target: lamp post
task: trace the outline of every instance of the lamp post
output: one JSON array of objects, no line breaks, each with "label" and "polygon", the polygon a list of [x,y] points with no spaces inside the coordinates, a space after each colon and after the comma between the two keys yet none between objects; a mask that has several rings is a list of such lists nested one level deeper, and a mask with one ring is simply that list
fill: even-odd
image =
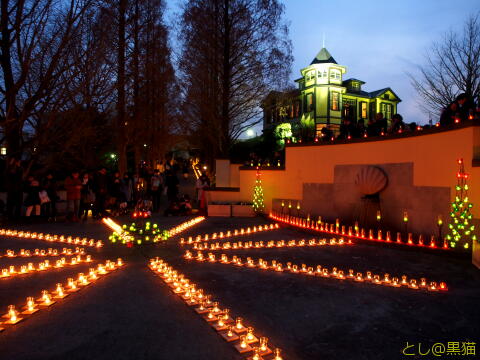
[{"label": "lamp post", "polygon": [[408,222],[409,220],[408,213],[406,210],[403,212],[403,216],[404,230],[405,234],[408,234]]},{"label": "lamp post", "polygon": [[437,220],[438,232],[439,232],[438,237],[441,241],[442,237],[442,233],[443,223],[442,215],[438,215]]}]

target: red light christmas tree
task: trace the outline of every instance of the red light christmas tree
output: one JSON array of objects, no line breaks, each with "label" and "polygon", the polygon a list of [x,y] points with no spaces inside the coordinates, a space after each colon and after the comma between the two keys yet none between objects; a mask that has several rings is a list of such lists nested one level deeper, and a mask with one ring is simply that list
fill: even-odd
[{"label": "red light christmas tree", "polygon": [[470,240],[475,241],[477,240],[476,235],[474,234],[475,226],[471,224],[472,220],[471,208],[474,206],[469,200],[468,193],[469,188],[467,183],[468,175],[465,171],[464,166],[463,159],[458,159],[459,169],[457,176],[457,180],[455,200],[452,203],[450,217],[451,215],[451,221],[449,225],[449,231],[446,237],[452,249],[458,245],[462,245],[465,249],[469,248]]}]

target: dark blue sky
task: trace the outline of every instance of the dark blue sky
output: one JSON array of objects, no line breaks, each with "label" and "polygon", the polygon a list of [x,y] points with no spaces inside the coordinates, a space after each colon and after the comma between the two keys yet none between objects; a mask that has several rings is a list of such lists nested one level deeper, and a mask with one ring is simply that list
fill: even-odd
[{"label": "dark blue sky", "polygon": [[365,81],[364,90],[371,91],[390,86],[402,100],[397,111],[402,114],[407,122],[415,121],[423,123],[428,121],[428,116],[420,111],[417,106],[417,98],[406,72],[416,72],[416,66],[423,63],[425,54],[434,40],[440,40],[445,32],[452,30],[461,30],[465,19],[480,10],[480,0],[402,0],[398,1],[346,0],[335,1],[315,0],[285,0],[286,10],[286,18],[291,22],[290,33],[293,44],[294,65],[292,71],[292,79],[300,77],[300,69],[308,65],[322,46],[322,34],[325,33],[326,47],[338,63],[347,66],[346,78],[353,77]]},{"label": "dark blue sky", "polygon": [[[290,35],[293,45],[294,62],[291,77],[292,81],[300,76],[300,69],[308,65],[322,47],[322,37],[325,32],[326,47],[339,64],[347,66],[346,78],[353,77],[365,81],[364,90],[371,91],[390,86],[403,101],[399,105],[398,111],[403,115],[406,122],[428,123],[428,115],[421,112],[417,106],[417,96],[406,73],[415,73],[417,65],[424,63],[424,57],[433,41],[438,40],[449,30],[461,30],[467,17],[480,11],[480,0],[398,0],[394,1],[374,0],[284,0],[286,11],[285,17],[290,23]],[[180,0],[167,0],[168,11],[176,10]]]}]

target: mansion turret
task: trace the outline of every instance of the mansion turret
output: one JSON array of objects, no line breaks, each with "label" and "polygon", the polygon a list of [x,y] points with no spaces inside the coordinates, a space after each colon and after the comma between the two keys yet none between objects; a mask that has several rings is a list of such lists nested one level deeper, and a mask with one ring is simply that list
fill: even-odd
[{"label": "mansion turret", "polygon": [[384,117],[390,121],[392,116],[397,113],[397,105],[401,100],[390,87],[370,92],[362,90],[363,81],[353,78],[344,80],[344,76],[347,71],[346,67],[338,64],[326,48],[322,48],[309,66],[301,70],[302,77],[294,81],[298,84],[298,89],[287,92],[271,92],[262,103],[264,115],[264,129],[276,126],[281,123],[288,123],[301,122],[315,127],[317,136],[323,127],[327,126],[334,131],[337,132],[343,119],[349,119],[355,124],[362,120],[367,125],[369,119],[374,118],[376,113],[382,112]]}]

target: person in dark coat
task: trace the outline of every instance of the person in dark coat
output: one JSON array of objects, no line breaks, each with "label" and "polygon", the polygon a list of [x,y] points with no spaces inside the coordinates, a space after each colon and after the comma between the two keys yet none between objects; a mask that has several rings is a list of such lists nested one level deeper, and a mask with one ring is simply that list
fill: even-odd
[{"label": "person in dark coat", "polygon": [[6,203],[7,217],[11,220],[18,220],[21,215],[21,211],[23,200],[23,171],[20,160],[15,158],[11,158],[9,162],[6,171],[5,179],[5,183],[7,194],[7,205]]},{"label": "person in dark coat", "polygon": [[333,131],[326,126],[321,129],[322,139],[324,141],[330,141],[334,134],[333,135]]},{"label": "person in dark coat", "polygon": [[458,107],[458,105],[455,101],[451,103],[442,111],[440,118],[440,125],[443,126],[447,126],[451,125],[455,123],[455,118],[457,113]]},{"label": "person in dark coat", "polygon": [[173,171],[169,170],[166,175],[165,184],[167,188],[167,197],[170,202],[174,202],[177,198],[178,192],[178,187],[179,181],[177,177]]},{"label": "person in dark coat", "polygon": [[440,125],[445,126],[460,122],[460,121],[471,120],[475,117],[473,116],[475,108],[474,103],[465,93],[461,93],[456,97],[454,101],[447,106],[442,112],[440,118]]},{"label": "person in dark coat", "polygon": [[356,128],[349,118],[345,118],[340,126],[340,133],[337,139],[341,139],[345,140],[351,138],[357,137],[356,134]]},{"label": "person in dark coat", "polygon": [[377,123],[376,122],[376,118],[373,118],[368,121],[366,132],[369,137],[378,136],[379,134],[379,127]]},{"label": "person in dark coat", "polygon": [[92,210],[93,215],[95,200],[95,195],[93,181],[93,177],[88,173],[84,173],[81,180],[82,181],[81,196],[80,209],[80,213],[79,217],[84,221],[86,221],[88,217],[89,210]]},{"label": "person in dark coat", "polygon": [[356,133],[357,137],[363,137],[366,131],[364,119],[359,119],[357,123],[356,129]]},{"label": "person in dark coat", "polygon": [[50,201],[43,204],[42,205],[44,209],[44,213],[48,220],[49,221],[56,221],[57,211],[56,205],[58,200],[57,189],[57,185],[56,181],[51,172],[48,172],[43,182],[42,187],[47,193],[48,197],[49,197]]},{"label": "person in dark coat", "polygon": [[66,177],[64,184],[66,191],[67,205],[68,219],[69,219],[75,222],[79,221],[80,202],[81,198],[82,182],[79,177],[79,171],[73,171],[70,176]]},{"label": "person in dark coat", "polygon": [[119,172],[115,172],[112,181],[110,189],[110,195],[116,199],[116,201],[125,202],[126,198],[125,194],[123,190],[123,180]]},{"label": "person in dark coat", "polygon": [[460,120],[460,121],[471,120],[473,119],[473,115],[475,110],[475,106],[474,102],[469,96],[464,93],[458,95],[455,100],[456,101],[458,105],[457,116]]},{"label": "person in dark coat", "polygon": [[26,217],[30,217],[34,208],[35,210],[35,215],[38,216],[40,215],[40,207],[41,203],[39,193],[41,189],[39,183],[33,176],[29,176],[28,181],[26,188],[27,195],[25,199],[26,213]]},{"label": "person in dark coat", "polygon": [[403,117],[399,114],[396,114],[392,116],[392,124],[389,130],[389,132],[393,134],[397,133],[401,130],[403,131],[405,127],[405,125],[403,121]]},{"label": "person in dark coat", "polygon": [[128,173],[124,174],[121,187],[126,199],[127,203],[130,205],[133,199],[134,189],[133,185],[133,181]]},{"label": "person in dark coat", "polygon": [[378,129],[377,132],[379,133],[376,135],[386,134],[386,133],[388,129],[388,122],[386,118],[384,116],[382,112],[380,112],[376,114],[376,119],[375,123]]},{"label": "person in dark coat", "polygon": [[159,209],[161,197],[162,189],[162,178],[158,169],[155,169],[150,181],[150,192],[153,204],[153,212],[157,212]]},{"label": "person in dark coat", "polygon": [[108,180],[106,168],[101,168],[97,173],[95,177],[94,185],[95,195],[95,208],[94,206],[95,211],[94,216],[97,218],[101,218],[106,214],[105,209],[106,202],[108,193]]}]

